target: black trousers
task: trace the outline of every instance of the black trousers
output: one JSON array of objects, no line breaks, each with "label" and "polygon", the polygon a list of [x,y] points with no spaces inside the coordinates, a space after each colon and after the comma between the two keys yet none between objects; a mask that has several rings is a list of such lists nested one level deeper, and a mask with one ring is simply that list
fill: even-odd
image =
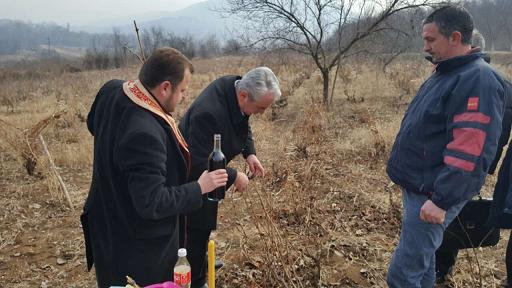
[{"label": "black trousers", "polygon": [[192,279],[191,288],[199,288],[206,284],[207,278],[207,261],[206,256],[208,243],[211,232],[211,230],[199,229],[188,226],[187,229],[186,243],[187,253],[187,258],[191,266],[191,277]]},{"label": "black trousers", "polygon": [[[439,276],[443,276],[451,273],[457,257],[459,250],[448,243],[447,242],[443,242],[436,252],[436,274]],[[512,233],[510,233],[506,251],[506,257],[505,259],[507,275],[508,287],[512,288]]]},{"label": "black trousers", "polygon": [[436,276],[441,277],[445,276],[451,273],[455,264],[459,249],[451,243],[444,240],[441,245],[437,250],[435,254],[435,260]]}]

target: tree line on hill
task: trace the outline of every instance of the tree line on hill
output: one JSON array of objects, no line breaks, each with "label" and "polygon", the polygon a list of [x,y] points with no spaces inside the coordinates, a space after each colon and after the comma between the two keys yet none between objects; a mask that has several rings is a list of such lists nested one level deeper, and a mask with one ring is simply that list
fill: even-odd
[{"label": "tree line on hill", "polygon": [[[95,34],[91,33],[70,31],[69,27],[64,27],[54,24],[35,24],[14,20],[0,20],[0,55],[35,54],[41,57],[60,57],[55,48],[62,47],[85,48],[84,68],[100,68],[119,67],[129,59],[134,57],[132,52],[141,54],[135,32],[128,34],[121,33],[115,28],[112,33]],[[189,57],[209,57],[223,55],[236,55],[242,53],[245,49],[240,41],[234,38],[228,39],[221,39],[215,35],[209,35],[202,39],[197,39],[190,34],[179,35],[160,26],[140,30],[140,36],[145,55],[149,55],[154,49],[163,46],[171,46],[177,48]]]},{"label": "tree line on hill", "polygon": [[200,57],[205,58],[224,55],[238,55],[249,52],[249,48],[244,46],[240,40],[232,38],[226,40],[220,39],[215,35],[209,35],[202,39],[196,39],[191,34],[179,35],[167,31],[162,27],[152,27],[148,30],[141,30],[139,34],[140,38],[140,45],[137,39],[136,34],[130,35],[123,34],[114,29],[113,33],[109,39],[92,38],[90,47],[88,48],[84,57],[83,63],[84,69],[104,69],[114,67],[119,68],[135,58],[140,58],[144,55],[147,57],[151,52],[160,47],[167,46],[176,48],[190,58]]}]

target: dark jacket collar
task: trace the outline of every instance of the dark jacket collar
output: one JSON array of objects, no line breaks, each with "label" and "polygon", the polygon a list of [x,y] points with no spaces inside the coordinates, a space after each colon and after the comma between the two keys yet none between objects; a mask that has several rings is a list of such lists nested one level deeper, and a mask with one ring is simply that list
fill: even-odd
[{"label": "dark jacket collar", "polygon": [[480,58],[482,53],[480,52],[476,52],[474,53],[455,57],[442,61],[437,64],[436,71],[443,72],[448,72],[474,61]]},{"label": "dark jacket collar", "polygon": [[470,54],[458,56],[451,58],[438,62],[433,62],[431,55],[424,58],[436,65],[435,71],[442,72],[447,72],[457,68],[475,60],[479,58],[484,58],[484,54],[478,49],[474,49],[470,51]]},{"label": "dark jacket collar", "polygon": [[247,121],[250,116],[245,116],[242,112],[237,99],[235,86],[234,85],[235,81],[242,78],[239,76],[226,76],[226,81],[222,84],[224,85],[223,90],[226,94],[227,103],[230,116],[234,124],[237,124],[243,121]]}]

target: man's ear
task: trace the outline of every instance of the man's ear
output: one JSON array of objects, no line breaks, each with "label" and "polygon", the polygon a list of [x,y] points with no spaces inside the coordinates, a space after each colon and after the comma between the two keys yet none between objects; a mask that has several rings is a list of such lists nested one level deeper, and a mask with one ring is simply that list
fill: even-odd
[{"label": "man's ear", "polygon": [[248,92],[244,90],[240,90],[239,94],[238,92],[239,101],[245,101],[247,100],[249,96]]},{"label": "man's ear", "polygon": [[169,81],[165,81],[163,82],[162,83],[163,87],[162,87],[166,92],[168,89],[172,90],[173,86],[172,88],[172,83]]},{"label": "man's ear", "polygon": [[172,83],[171,85],[170,81],[164,81],[159,84],[159,85],[155,87],[155,90],[153,90],[154,96],[158,98],[159,102],[160,101],[167,95],[167,90],[172,88]]},{"label": "man's ear", "polygon": [[454,44],[461,44],[462,42],[462,34],[458,31],[454,31],[453,33],[452,31],[451,39]]},{"label": "man's ear", "polygon": [[160,84],[160,89],[159,89],[162,97],[165,97],[169,92],[170,90],[172,93],[172,83],[169,81],[165,81]]}]

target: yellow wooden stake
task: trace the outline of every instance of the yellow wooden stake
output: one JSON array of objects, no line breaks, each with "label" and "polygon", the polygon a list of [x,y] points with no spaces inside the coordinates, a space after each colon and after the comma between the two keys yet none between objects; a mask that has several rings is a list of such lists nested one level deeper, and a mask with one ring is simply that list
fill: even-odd
[{"label": "yellow wooden stake", "polygon": [[210,240],[208,244],[208,288],[215,288],[215,245],[213,240]]}]

